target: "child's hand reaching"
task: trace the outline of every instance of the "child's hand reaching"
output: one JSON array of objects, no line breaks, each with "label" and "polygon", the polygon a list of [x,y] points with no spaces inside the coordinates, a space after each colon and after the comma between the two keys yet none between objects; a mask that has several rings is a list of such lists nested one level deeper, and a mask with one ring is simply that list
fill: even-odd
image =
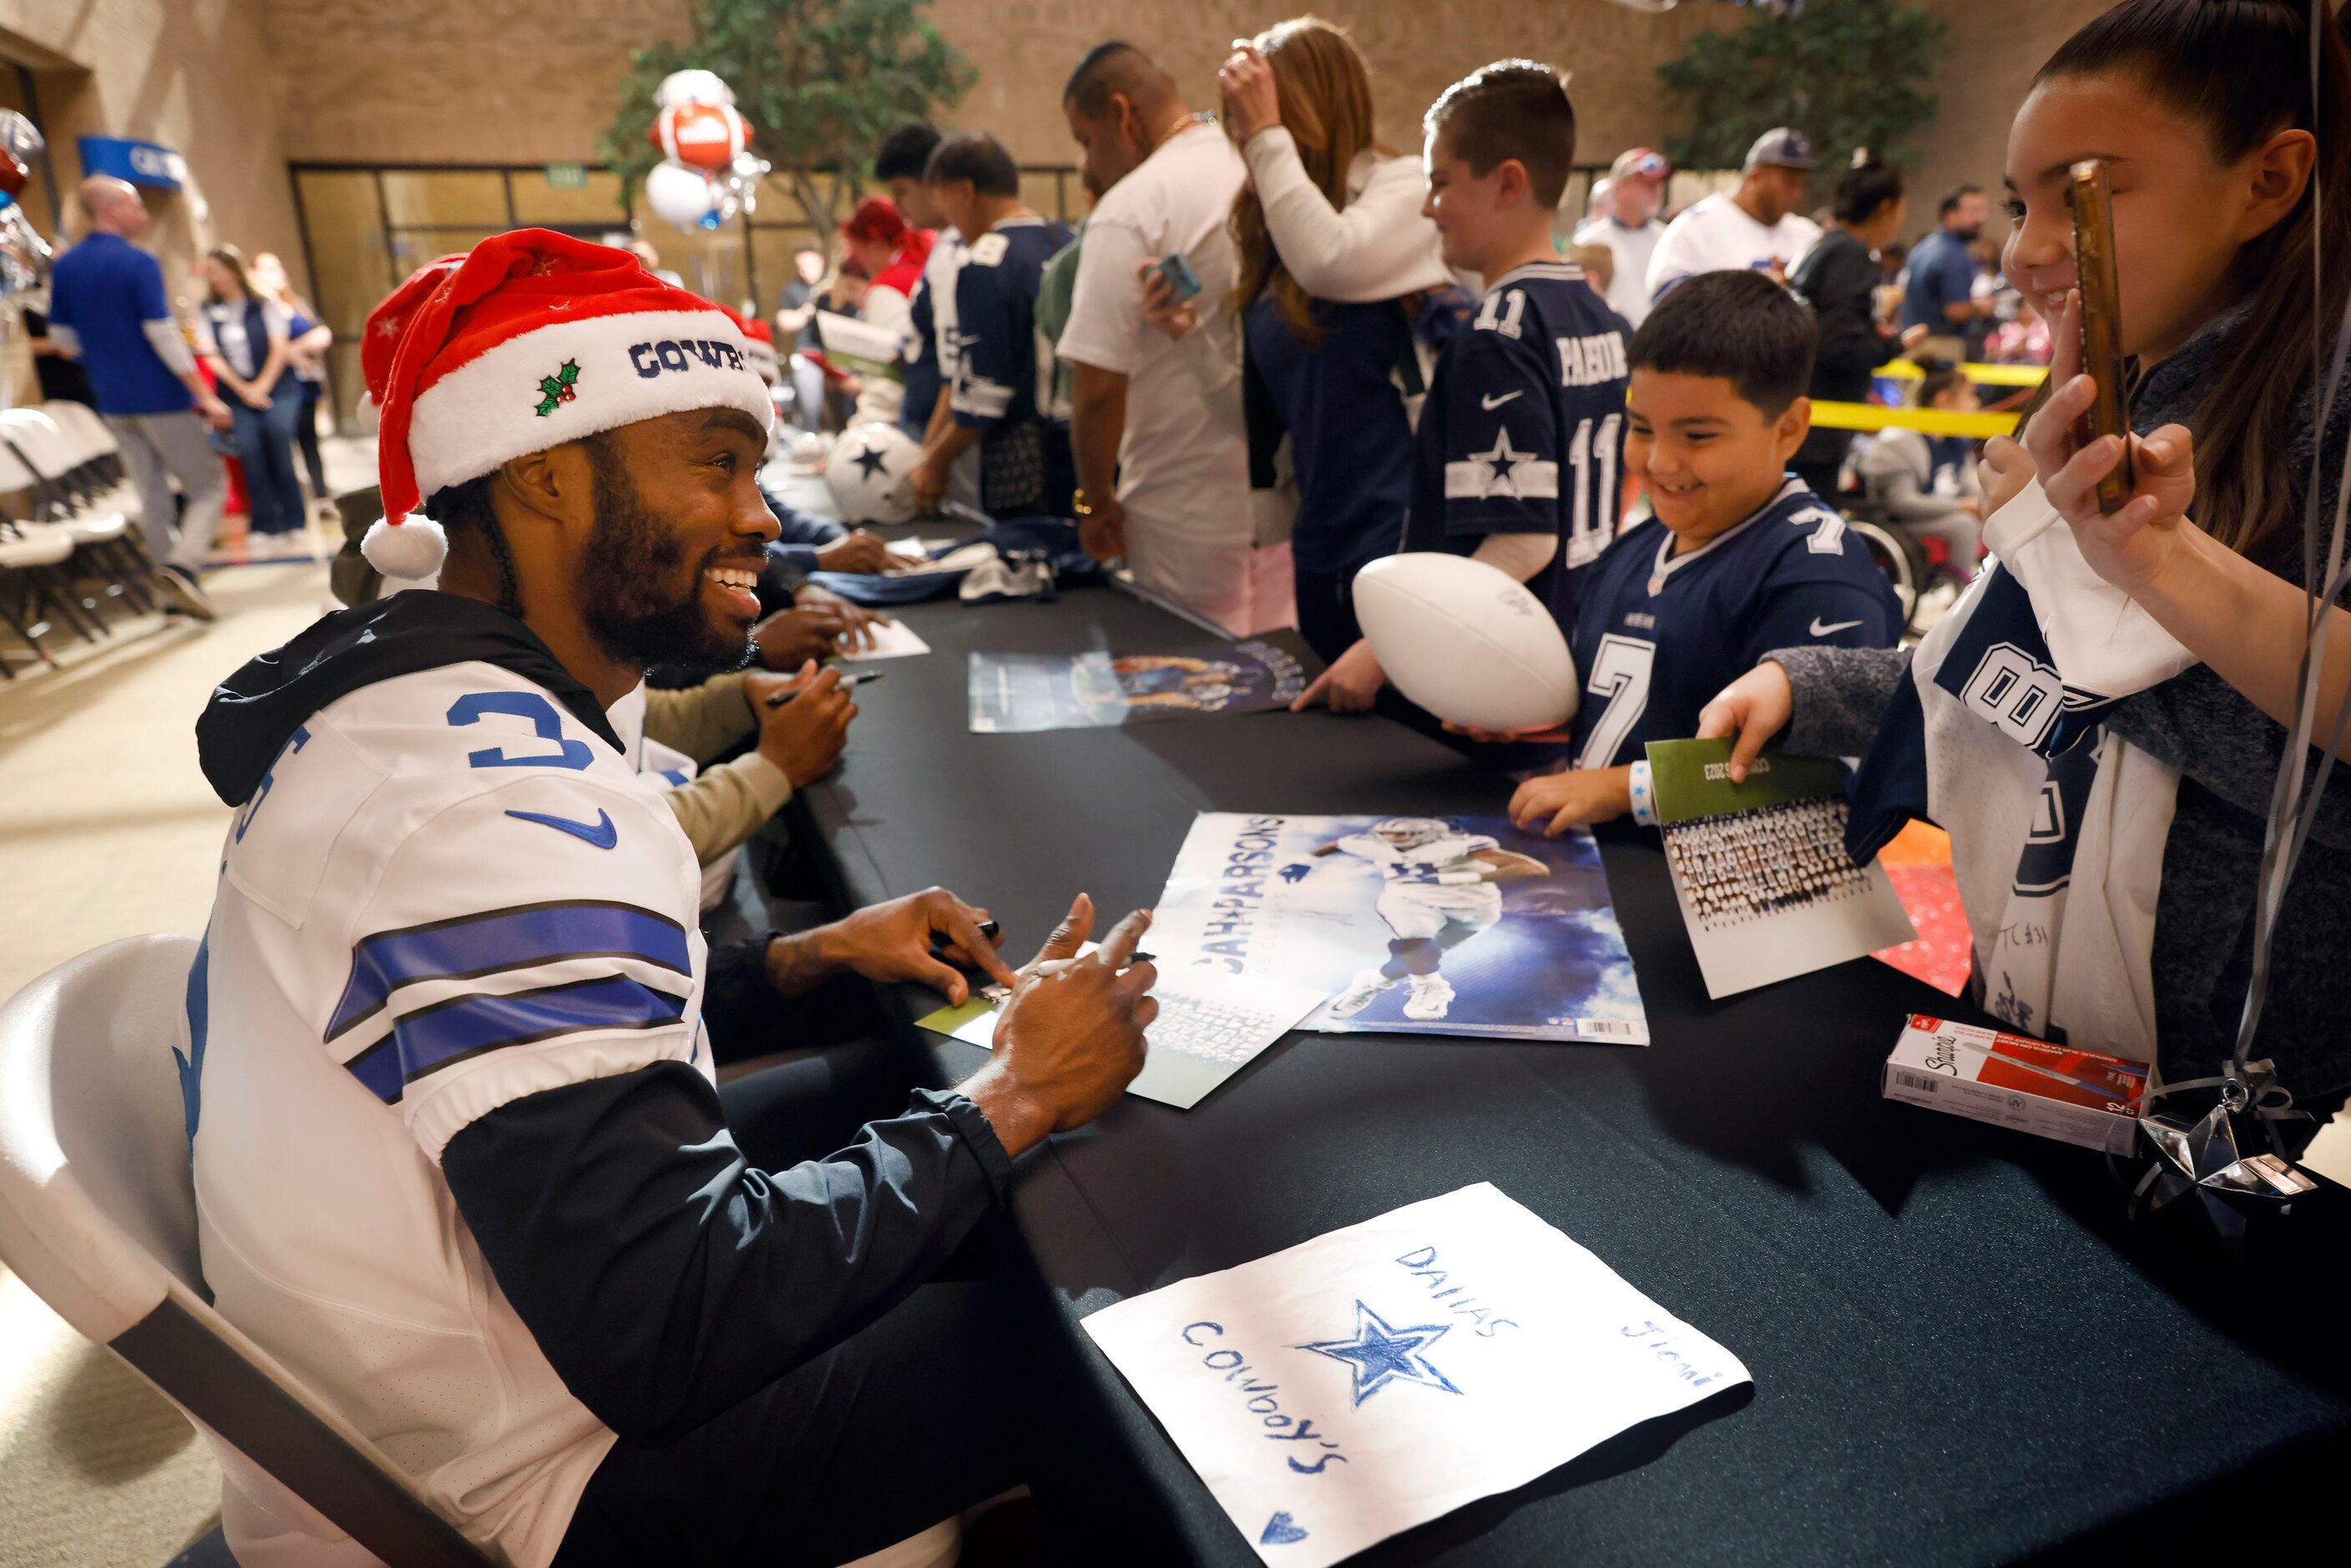
[{"label": "child's hand reaching", "polygon": [[1519,786],[1510,802],[1509,814],[1514,825],[1525,832],[1540,831],[1547,838],[1558,838],[1572,827],[1611,821],[1631,810],[1630,767],[1579,770],[1532,779]]}]

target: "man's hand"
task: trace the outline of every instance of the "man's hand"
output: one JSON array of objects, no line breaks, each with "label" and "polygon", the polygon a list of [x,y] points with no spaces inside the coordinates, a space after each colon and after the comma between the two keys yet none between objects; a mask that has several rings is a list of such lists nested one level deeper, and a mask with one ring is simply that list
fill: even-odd
[{"label": "man's hand", "polygon": [[226,432],[232,427],[234,421],[232,413],[225,402],[215,395],[206,394],[196,402],[196,409],[210,428],[216,432]]},{"label": "man's hand", "polygon": [[1701,711],[1697,737],[1705,739],[1736,737],[1729,767],[1732,781],[1743,784],[1752,762],[1768,740],[1785,727],[1792,715],[1792,689],[1784,667],[1768,660],[1719,692]]},{"label": "man's hand", "polygon": [[1089,496],[1091,513],[1079,520],[1081,546],[1090,557],[1106,565],[1125,554],[1123,531],[1124,517],[1123,507],[1113,496],[1105,496],[1097,501]]},{"label": "man's hand", "polygon": [[1081,959],[1074,956],[1092,931],[1093,913],[1090,898],[1081,894],[1016,988],[997,1025],[993,1059],[960,1088],[987,1118],[1008,1153],[1016,1156],[1053,1131],[1073,1129],[1103,1113],[1140,1070],[1144,1061],[1144,1031],[1157,1015],[1157,1002],[1148,995],[1156,977],[1152,964],[1132,962],[1135,946],[1151,922],[1149,911],[1135,911],[1119,924],[1097,952]]},{"label": "man's hand", "polygon": [[840,649],[845,654],[872,648],[874,642],[873,626],[889,623],[888,619],[829,590],[811,583],[803,583],[795,593],[795,603],[803,610],[829,610],[841,623]]},{"label": "man's hand", "polygon": [[266,412],[271,407],[271,400],[268,395],[261,392],[250,383],[243,383],[234,388],[235,394],[247,407],[258,412]]},{"label": "man's hand", "polygon": [[812,663],[803,666],[799,691],[788,701],[763,715],[757,751],[785,774],[795,791],[823,776],[836,766],[844,748],[848,727],[858,710],[848,691],[841,687],[838,669],[817,670]]},{"label": "man's hand", "polygon": [[1223,104],[1222,121],[1235,147],[1244,147],[1258,132],[1280,125],[1279,99],[1271,68],[1259,49],[1251,41],[1236,39],[1231,54],[1217,72]]},{"label": "man's hand", "polygon": [[1144,320],[1173,340],[1180,340],[1198,325],[1197,310],[1193,300],[1178,300],[1174,286],[1154,263],[1144,263],[1140,270],[1141,308]]},{"label": "man's hand", "polygon": [[827,607],[779,611],[758,622],[753,629],[753,643],[762,664],[771,670],[791,671],[812,660],[820,660],[834,653],[846,625],[837,612]]},{"label": "man's hand", "polygon": [[948,488],[949,468],[935,454],[926,454],[908,476],[914,494],[917,513],[927,515],[938,511]]},{"label": "man's hand", "polygon": [[1372,652],[1367,639],[1360,639],[1322,673],[1290,706],[1293,712],[1304,712],[1319,701],[1326,703],[1333,714],[1369,711],[1385,683],[1384,674]]},{"label": "man's hand", "polygon": [[[846,970],[878,983],[914,982],[932,987],[959,1007],[969,996],[969,983],[956,963],[980,969],[996,984],[1015,986],[1018,978],[980,929],[988,912],[967,904],[945,890],[935,887],[857,911],[839,921],[794,936],[780,937],[770,944],[766,963],[771,982],[782,995],[799,995],[828,976]],[[941,937],[947,962],[931,954],[933,936]]]},{"label": "man's hand", "polygon": [[1629,766],[1600,769],[1582,769],[1532,779],[1520,785],[1510,800],[1508,814],[1515,826],[1526,832],[1541,831],[1547,838],[1557,838],[1573,827],[1611,821],[1627,812],[1631,806]]},{"label": "man's hand", "polygon": [[815,551],[818,570],[853,574],[883,574],[904,563],[876,534],[861,528]]}]

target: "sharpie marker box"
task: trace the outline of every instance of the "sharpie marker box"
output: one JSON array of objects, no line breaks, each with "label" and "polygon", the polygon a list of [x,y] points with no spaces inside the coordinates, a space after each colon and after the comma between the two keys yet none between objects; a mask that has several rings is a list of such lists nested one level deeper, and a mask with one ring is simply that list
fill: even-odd
[{"label": "sharpie marker box", "polygon": [[2148,1069],[2146,1063],[2091,1051],[2055,1045],[2018,1035],[1914,1014],[1886,1062],[1880,1084],[1885,1097],[2119,1155],[2131,1153]]}]

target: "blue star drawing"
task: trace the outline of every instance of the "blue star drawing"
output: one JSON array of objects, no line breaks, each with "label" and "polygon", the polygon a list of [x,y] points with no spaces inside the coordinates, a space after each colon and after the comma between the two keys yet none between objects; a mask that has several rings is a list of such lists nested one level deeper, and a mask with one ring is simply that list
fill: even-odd
[{"label": "blue star drawing", "polygon": [[886,455],[869,444],[864,446],[854,460],[862,471],[863,477],[871,479],[886,469]]},{"label": "blue star drawing", "polygon": [[1353,1339],[1312,1343],[1293,1347],[1349,1363],[1353,1375],[1353,1404],[1358,1406],[1393,1381],[1417,1383],[1457,1395],[1462,1392],[1429,1362],[1422,1352],[1450,1330],[1451,1324],[1416,1325],[1401,1329],[1394,1328],[1359,1300],[1355,1302],[1356,1330]]}]

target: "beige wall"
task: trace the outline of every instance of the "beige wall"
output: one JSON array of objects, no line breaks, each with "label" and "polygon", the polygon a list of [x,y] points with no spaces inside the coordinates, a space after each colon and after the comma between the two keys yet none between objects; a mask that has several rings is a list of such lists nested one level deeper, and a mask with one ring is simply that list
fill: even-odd
[{"label": "beige wall", "polygon": [[1994,211],[1988,233],[1998,235],[2006,229],[1998,210],[2008,125],[2039,67],[2069,35],[2108,5],[2111,0],[1924,0],[1951,29],[1943,62],[1931,85],[1938,99],[1937,120],[1917,140],[1923,154],[1912,176],[1911,230],[1921,234],[1935,223],[1935,206],[1944,193],[1964,182],[1982,186],[1991,196]]},{"label": "beige wall", "polygon": [[[496,8],[505,36],[484,37],[477,6],[423,7],[404,0],[260,0],[275,47],[282,134],[288,155],[300,159],[542,162],[591,159],[630,47],[684,31],[684,0],[511,0]],[[1350,26],[1374,68],[1383,133],[1396,145],[1416,144],[1418,114],[1447,83],[1501,55],[1530,54],[1569,68],[1592,158],[1666,133],[1652,70],[1699,29],[1740,20],[1726,8],[1695,5],[1663,16],[1638,13],[1604,0],[1455,0],[1436,27],[1430,7],[1405,0],[1330,0],[1319,13]],[[1215,108],[1215,70],[1231,38],[1282,14],[1259,3],[1149,1],[1121,9],[1119,28],[1106,27],[1100,9],[1062,0],[935,0],[936,21],[979,70],[978,85],[946,119],[998,131],[1024,162],[1075,162],[1059,110],[1059,87],[1087,47],[1117,35],[1161,57],[1197,108]]]},{"label": "beige wall", "polygon": [[[75,139],[83,134],[124,136],[160,142],[185,155],[193,183],[177,195],[150,201],[160,219],[153,235],[174,293],[185,294],[195,253],[209,244],[227,242],[282,255],[298,283],[303,277],[300,246],[268,66],[271,55],[258,0],[0,0],[0,54],[33,65],[55,173],[68,193],[80,175]],[[76,226],[68,198],[68,233]],[[33,214],[46,232],[48,214]]]}]

